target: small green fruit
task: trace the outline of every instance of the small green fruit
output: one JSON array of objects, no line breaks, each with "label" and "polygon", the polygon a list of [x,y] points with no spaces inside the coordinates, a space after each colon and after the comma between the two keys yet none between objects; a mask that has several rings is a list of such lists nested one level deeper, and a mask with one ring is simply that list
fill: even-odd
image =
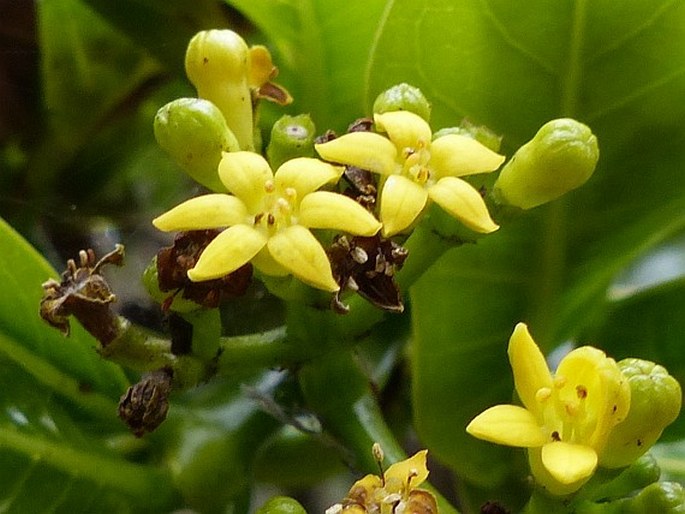
[{"label": "small green fruit", "polygon": [[299,502],[292,498],[283,496],[276,496],[269,500],[257,510],[256,514],[306,514],[305,510]]},{"label": "small green fruit", "polygon": [[393,111],[408,111],[418,115],[427,122],[430,120],[431,108],[430,104],[423,94],[420,89],[405,83],[401,83],[390,88],[378,95],[374,102],[373,109],[373,114],[380,114]]}]

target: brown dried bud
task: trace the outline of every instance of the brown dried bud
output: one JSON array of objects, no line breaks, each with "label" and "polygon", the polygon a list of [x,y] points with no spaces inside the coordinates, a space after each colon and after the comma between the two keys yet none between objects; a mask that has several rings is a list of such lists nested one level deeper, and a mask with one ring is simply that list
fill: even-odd
[{"label": "brown dried bud", "polygon": [[157,269],[159,289],[163,292],[173,292],[167,300],[166,309],[170,306],[175,295],[181,292],[183,298],[194,302],[203,307],[210,308],[217,308],[222,300],[243,295],[249,286],[252,278],[252,266],[248,263],[227,276],[211,280],[199,282],[192,282],[187,275],[187,271],[194,267],[200,255],[204,249],[220,232],[219,230],[200,230],[179,233],[175,238],[173,246],[161,249],[157,255]]},{"label": "brown dried bud", "polygon": [[73,259],[68,260],[66,270],[62,273],[61,282],[51,279],[43,283],[44,294],[40,304],[40,315],[47,322],[67,335],[70,331],[69,316],[73,315],[104,347],[118,336],[120,325],[117,317],[111,310],[109,305],[117,299],[106,280],[100,275],[100,269],[106,264],[122,265],[124,255],[124,245],[116,245],[115,250],[109,253],[96,262],[93,249],[79,251],[80,262],[78,267]]},{"label": "brown dried bud", "polygon": [[409,494],[404,512],[414,514],[437,514],[438,512],[437,502],[434,495],[427,490],[419,489],[413,489]]},{"label": "brown dried bud", "polygon": [[496,502],[489,501],[481,506],[480,511],[481,514],[510,514],[510,511],[505,508]]},{"label": "brown dried bud", "polygon": [[145,433],[154,431],[165,419],[169,408],[168,398],[172,387],[172,371],[167,369],[161,369],[144,375],[138,383],[130,387],[120,401],[118,412],[119,416],[137,437],[142,437]]},{"label": "brown dried bud", "polygon": [[358,236],[352,237],[342,235],[336,237],[328,252],[332,267],[334,277],[341,288],[334,298],[333,308],[340,312],[347,312],[347,308],[340,299],[340,294],[346,289],[357,291],[361,296],[379,308],[393,312],[402,312],[404,308],[399,288],[394,279],[394,275],[402,266],[408,254],[406,249],[389,239],[385,239],[378,235],[367,237]]}]

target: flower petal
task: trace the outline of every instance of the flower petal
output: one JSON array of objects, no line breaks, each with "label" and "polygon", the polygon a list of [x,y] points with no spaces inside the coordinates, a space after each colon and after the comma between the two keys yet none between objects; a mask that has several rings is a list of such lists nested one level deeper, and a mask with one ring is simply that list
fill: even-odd
[{"label": "flower petal", "polygon": [[429,474],[426,463],[427,457],[427,450],[421,450],[408,459],[394,463],[386,470],[384,475],[387,483],[394,480],[403,485],[407,484],[409,477],[411,477],[409,485],[410,490],[418,486],[426,480]]},{"label": "flower petal", "polygon": [[588,478],[593,474],[597,466],[598,458],[597,453],[589,446],[573,444],[560,441],[556,441],[547,444],[542,447],[541,455],[542,463],[554,479],[564,485],[573,484]]},{"label": "flower petal", "polygon": [[380,207],[380,217],[383,224],[383,235],[389,237],[409,227],[417,218],[425,206],[428,198],[428,194],[425,188],[409,179],[399,175],[392,175],[386,179],[381,192]]},{"label": "flower petal", "polygon": [[245,222],[247,211],[243,201],[233,196],[218,193],[216,194],[209,194],[193,198],[182,203],[156,218],[152,222],[155,227],[165,232],[174,231],[182,231],[225,227]]},{"label": "flower petal", "polygon": [[389,138],[395,145],[399,151],[408,148],[417,149],[421,146],[426,146],[430,144],[432,135],[431,128],[425,120],[413,112],[407,111],[391,111],[374,115],[374,121],[378,129],[387,133]]},{"label": "flower petal", "polygon": [[344,171],[344,167],[337,167],[317,159],[301,157],[289,160],[282,164],[275,173],[274,179],[277,190],[282,193],[287,188],[295,189],[297,193],[297,198],[301,200],[304,196],[318,189],[328,183],[336,182],[340,177]]},{"label": "flower petal", "polygon": [[344,195],[330,192],[318,191],[305,196],[300,204],[299,221],[304,227],[340,230],[356,235],[369,236],[375,235],[381,229],[381,223],[368,211],[358,203]]},{"label": "flower petal", "polygon": [[240,224],[231,227],[220,233],[203,251],[194,268],[188,270],[188,277],[193,281],[204,281],[222,277],[234,271],[251,260],[266,244],[268,238],[262,233],[247,225]]},{"label": "flower petal", "polygon": [[436,177],[454,176],[455,177],[494,171],[504,162],[505,157],[493,151],[474,139],[467,136],[455,134],[448,134],[433,141],[431,145],[431,155],[429,166]]},{"label": "flower petal", "polygon": [[266,160],[258,153],[242,151],[240,152],[224,152],[218,168],[219,177],[228,190],[243,201],[251,213],[256,212],[266,193],[264,184],[273,179],[273,174]]},{"label": "flower petal", "polygon": [[454,177],[444,177],[428,188],[428,193],[431,199],[437,203],[447,212],[473,231],[480,233],[490,233],[496,231],[499,227],[492,219],[485,203],[479,192],[472,186],[464,180]]},{"label": "flower petal", "polygon": [[630,385],[614,360],[607,357],[604,352],[594,347],[584,346],[572,351],[561,360],[555,376],[564,378],[563,386],[558,391],[559,398],[562,402],[572,405],[578,403],[578,391],[583,389],[584,412],[588,419],[584,423],[576,425],[576,440],[581,440],[599,451],[605,444],[613,427],[625,419],[630,407]]},{"label": "flower petal", "polygon": [[302,281],[316,288],[332,292],[339,290],[339,286],[333,278],[330,263],[324,250],[320,243],[308,229],[300,225],[294,225],[280,231],[269,239],[267,247],[273,259]]},{"label": "flower petal", "polygon": [[326,143],[315,145],[315,149],[324,160],[354,166],[384,175],[391,175],[400,165],[396,162],[397,150],[394,144],[386,138],[378,134],[370,132],[351,132]]},{"label": "flower petal", "polygon": [[525,323],[517,323],[509,342],[508,353],[514,377],[515,386],[521,400],[528,410],[540,418],[540,408],[536,394],[542,387],[551,389],[553,384],[552,377],[544,357],[540,350],[532,338]]},{"label": "flower petal", "polygon": [[543,445],[546,441],[544,434],[535,416],[525,408],[512,405],[496,405],[483,412],[474,418],[465,429],[472,436],[494,443],[517,447],[538,447]]}]

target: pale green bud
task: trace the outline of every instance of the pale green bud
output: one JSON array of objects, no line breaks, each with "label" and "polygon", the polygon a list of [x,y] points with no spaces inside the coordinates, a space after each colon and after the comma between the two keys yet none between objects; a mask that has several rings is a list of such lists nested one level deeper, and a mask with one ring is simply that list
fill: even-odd
[{"label": "pale green bud", "polygon": [[221,110],[228,125],[236,137],[242,150],[254,150],[253,133],[253,107],[249,84],[250,74],[250,55],[248,47],[242,37],[230,30],[214,30],[200,31],[190,40],[186,53],[185,66],[188,78],[196,88],[200,97],[211,101]]},{"label": "pale green bud", "polygon": [[452,127],[442,128],[433,134],[433,141],[443,136],[451,134],[462,135],[470,137],[474,139],[496,153],[500,152],[502,137],[498,135],[485,126],[475,125],[465,120],[459,127]]},{"label": "pale green bud", "polygon": [[306,514],[305,510],[299,502],[292,498],[284,496],[273,497],[258,509],[256,514]]},{"label": "pale green bud", "polygon": [[181,167],[195,180],[213,191],[220,192],[227,190],[218,177],[218,165],[221,159],[222,152],[231,152],[239,150],[239,144],[218,108],[211,101],[195,98],[181,98],[164,105],[156,114],[154,122],[154,134],[159,145],[172,156]]},{"label": "pale green bud", "polygon": [[418,115],[427,122],[430,120],[431,108],[430,104],[423,94],[420,89],[405,83],[401,83],[390,88],[379,94],[374,102],[373,109],[373,114],[380,114],[393,111],[408,111]]},{"label": "pale green bud", "polygon": [[551,201],[584,184],[594,172],[599,156],[597,138],[587,126],[573,119],[564,118],[553,120],[543,125],[532,140],[520,147],[512,158],[503,168],[494,186],[493,195],[497,203],[528,209]]},{"label": "pale green bud", "polygon": [[299,157],[315,157],[314,150],[315,126],[309,115],[305,114],[301,114],[296,116],[290,116],[286,115],[282,117],[273,125],[271,133],[270,140],[267,150],[267,156],[272,169],[276,169],[287,160]]},{"label": "pale green bud", "polygon": [[652,362],[634,358],[628,358],[617,363],[628,382],[631,390],[630,408],[627,418],[613,429],[606,445],[600,455],[600,465],[610,468],[622,467],[630,464],[643,454],[657,441],[664,429],[676,419],[681,409],[682,393],[678,381],[670,375],[665,368]]}]

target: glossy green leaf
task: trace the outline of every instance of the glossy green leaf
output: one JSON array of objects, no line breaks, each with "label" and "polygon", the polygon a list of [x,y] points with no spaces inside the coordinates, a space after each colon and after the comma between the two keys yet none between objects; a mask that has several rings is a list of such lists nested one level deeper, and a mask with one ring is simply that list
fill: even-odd
[{"label": "glossy green leaf", "polygon": [[293,106],[294,112],[310,114],[321,132],[328,128],[343,130],[356,119],[370,113],[364,110],[362,95],[364,72],[372,39],[386,2],[379,0],[284,0],[275,2],[271,0],[227,0],[227,2],[241,11],[265,34],[275,54],[275,62],[281,71],[278,80],[288,87],[295,100]]},{"label": "glossy green leaf", "polygon": [[[400,81],[418,85],[433,104],[432,128],[457,125],[463,117],[487,125],[504,136],[504,151],[509,155],[549,119],[570,115],[590,125],[600,140],[600,163],[594,177],[583,187],[562,200],[528,213],[475,246],[454,250],[423,278],[411,295],[415,310],[415,405],[419,434],[451,467],[479,484],[492,483],[493,465],[485,451],[480,456],[460,433],[470,416],[492,404],[510,400],[511,392],[500,376],[507,373],[505,352],[493,349],[497,340],[504,350],[509,331],[519,319],[528,322],[538,343],[547,350],[582,333],[607,307],[604,295],[617,274],[640,255],[685,229],[684,119],[685,48],[678,43],[685,35],[685,5],[668,0],[617,6],[609,1],[535,1],[524,3],[469,0],[396,1],[391,5],[381,25],[368,69],[366,101],[370,103],[378,92]],[[453,391],[469,391],[477,397],[444,409]],[[454,367],[441,365],[449,355]]]}]

